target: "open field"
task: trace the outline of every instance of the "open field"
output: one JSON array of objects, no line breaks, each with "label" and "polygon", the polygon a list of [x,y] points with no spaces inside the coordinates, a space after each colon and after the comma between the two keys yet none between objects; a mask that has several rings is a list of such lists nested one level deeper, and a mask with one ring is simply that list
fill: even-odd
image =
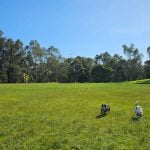
[{"label": "open field", "polygon": [[[48,83],[46,84],[1,84],[0,87],[0,149],[12,150],[15,149],[28,149],[32,150],[37,149],[87,149],[98,149],[107,150],[116,149],[139,150],[137,149],[146,150],[150,149],[150,84],[113,83],[89,84],[62,84]],[[137,100],[140,100],[139,104],[144,108],[144,115],[141,121],[132,120],[134,105]],[[99,108],[101,103],[106,103],[111,105],[111,113],[104,117],[100,118],[96,118],[100,111]]]}]

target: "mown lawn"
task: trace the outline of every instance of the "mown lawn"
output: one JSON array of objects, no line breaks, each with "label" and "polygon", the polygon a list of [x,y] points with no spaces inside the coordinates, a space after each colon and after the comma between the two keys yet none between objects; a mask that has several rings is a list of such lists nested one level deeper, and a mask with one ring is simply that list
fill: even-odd
[{"label": "mown lawn", "polygon": [[[46,84],[0,84],[0,149],[13,150],[22,150],[27,149],[32,150],[37,149],[41,150],[54,149],[82,149],[89,150],[87,149],[109,150],[113,149],[118,150],[122,149],[133,150],[150,150],[150,84],[113,83],[91,84],[62,84],[48,83]],[[139,100],[139,104],[144,108],[144,115],[141,121],[132,120],[131,118],[134,114],[134,105],[137,100]],[[100,118],[95,117],[101,112],[99,108],[101,103],[106,103],[111,105],[111,113],[104,117]]]}]

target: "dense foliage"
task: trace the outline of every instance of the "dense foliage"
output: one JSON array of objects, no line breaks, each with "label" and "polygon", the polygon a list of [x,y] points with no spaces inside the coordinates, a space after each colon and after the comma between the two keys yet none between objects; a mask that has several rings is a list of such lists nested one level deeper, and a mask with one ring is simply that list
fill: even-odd
[{"label": "dense foliage", "polygon": [[31,40],[29,44],[25,46],[19,39],[15,41],[12,39],[4,37],[3,33],[4,32],[0,31],[0,82],[6,83],[27,82],[111,82],[130,81],[139,79],[150,78],[150,51],[150,47],[147,48],[147,52],[149,57],[149,60],[145,61],[143,66],[142,61],[142,55],[137,48],[136,49],[132,43],[130,46],[124,45],[122,46],[125,56],[125,57],[120,56],[116,54],[112,56],[107,52],[96,55],[95,58],[89,58],[77,56],[76,58],[63,58],[60,53],[58,49],[52,46],[47,48],[41,47],[39,42],[35,40]]}]

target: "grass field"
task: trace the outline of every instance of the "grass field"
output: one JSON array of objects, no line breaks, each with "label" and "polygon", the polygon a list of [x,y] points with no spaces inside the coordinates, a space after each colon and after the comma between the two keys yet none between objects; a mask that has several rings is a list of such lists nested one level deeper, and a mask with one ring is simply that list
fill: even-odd
[{"label": "grass field", "polygon": [[[0,84],[0,149],[13,150],[22,150],[27,149],[32,150],[37,149],[41,150],[54,149],[83,149],[88,150],[92,149],[105,150],[119,149],[136,150],[150,150],[150,84],[119,83],[86,84],[64,84],[48,83],[46,84]],[[140,100],[139,104],[144,108],[144,115],[141,121],[133,120],[131,118],[134,114],[134,105],[137,100]],[[100,118],[96,118],[100,112],[99,108],[101,103],[106,103],[111,105],[111,113],[104,117]]]}]

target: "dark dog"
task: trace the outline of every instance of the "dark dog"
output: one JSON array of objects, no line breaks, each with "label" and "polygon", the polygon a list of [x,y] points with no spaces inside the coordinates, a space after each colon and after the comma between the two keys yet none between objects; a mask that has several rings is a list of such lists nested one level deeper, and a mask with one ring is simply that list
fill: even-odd
[{"label": "dark dog", "polygon": [[106,104],[102,104],[101,107],[101,114],[105,114],[109,112],[110,112],[110,106]]}]

